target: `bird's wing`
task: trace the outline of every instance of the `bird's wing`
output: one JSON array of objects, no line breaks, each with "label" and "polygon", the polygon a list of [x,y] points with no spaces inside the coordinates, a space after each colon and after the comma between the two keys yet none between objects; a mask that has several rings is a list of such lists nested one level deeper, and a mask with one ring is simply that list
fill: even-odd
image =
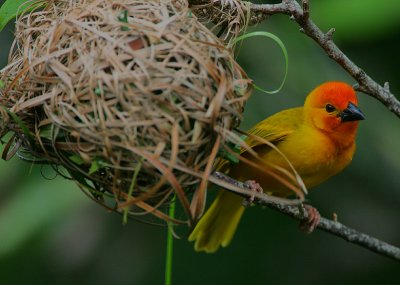
[{"label": "bird's wing", "polygon": [[[297,129],[302,122],[302,107],[284,110],[278,113],[269,117],[255,125],[249,130],[245,133],[260,137],[266,140],[275,145],[282,141],[295,130]],[[248,148],[240,147],[240,155],[241,155],[247,152],[249,147],[257,152],[256,148],[261,147],[266,145],[263,142],[254,138],[248,137],[243,141],[247,144]],[[214,166],[216,170],[224,172],[229,171],[231,165],[230,161],[225,158],[218,158]],[[265,151],[265,147],[263,150]]]},{"label": "bird's wing", "polygon": [[[301,107],[297,108],[294,108],[282,111],[265,119],[254,126],[246,132],[249,134],[260,137],[266,140],[275,145],[282,141],[295,130],[297,129],[302,122],[302,108]],[[253,149],[256,147],[264,144],[263,142],[254,138],[249,137],[244,140],[248,146]],[[247,152],[245,148],[242,148],[241,153]]]}]

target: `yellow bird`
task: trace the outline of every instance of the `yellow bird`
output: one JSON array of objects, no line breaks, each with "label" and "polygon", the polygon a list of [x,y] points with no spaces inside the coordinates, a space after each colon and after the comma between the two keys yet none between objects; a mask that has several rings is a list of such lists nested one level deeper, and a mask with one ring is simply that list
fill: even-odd
[{"label": "yellow bird", "polygon": [[[271,116],[252,127],[247,133],[266,139],[277,147],[289,160],[303,180],[306,187],[311,188],[340,172],[351,162],[355,149],[355,140],[359,120],[365,119],[364,114],[357,106],[358,102],[353,88],[344,82],[327,82],[314,89],[307,97],[303,107],[288,109]],[[221,246],[226,247],[231,241],[244,211],[243,198],[230,192],[221,190],[212,204],[193,230],[189,237],[189,241],[195,241],[195,250],[213,253]],[[285,198],[294,192],[266,172],[242,162],[238,163],[230,165],[229,176],[241,181],[251,180],[259,183],[265,193]],[[271,164],[290,170],[288,164],[280,154],[258,140],[248,138],[244,141],[254,150],[265,164],[266,169]],[[248,151],[242,150],[241,156],[250,160],[255,159]]]}]

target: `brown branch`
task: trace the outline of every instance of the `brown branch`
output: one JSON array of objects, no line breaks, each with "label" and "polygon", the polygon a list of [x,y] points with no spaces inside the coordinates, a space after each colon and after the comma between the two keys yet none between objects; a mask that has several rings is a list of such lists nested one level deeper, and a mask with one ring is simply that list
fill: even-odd
[{"label": "brown branch", "polygon": [[[351,76],[358,82],[354,88],[375,98],[385,105],[390,111],[400,117],[400,102],[390,90],[388,82],[382,86],[375,81],[359,67],[348,58],[338,47],[332,39],[334,28],[325,33],[313,22],[309,16],[309,0],[302,0],[302,6],[295,0],[282,0],[282,2],[277,4],[255,4],[249,3],[250,10],[252,19],[265,19],[269,16],[277,14],[286,14],[300,26],[300,30],[315,41],[325,51],[327,55],[335,61]],[[189,0],[190,5],[219,5],[233,0]],[[251,24],[256,22],[250,21]]]},{"label": "brown branch", "polygon": [[[347,241],[358,245],[387,257],[400,261],[400,248],[396,247],[378,239],[356,230],[346,226],[341,223],[322,217],[321,218],[317,228],[339,237]],[[287,215],[299,221],[307,220],[307,211],[303,211],[301,207],[294,205],[281,204],[271,201],[268,195],[264,194],[266,196],[262,198],[255,198],[254,203],[271,208]],[[213,176],[219,180],[223,181],[245,190],[250,190],[251,188],[248,184],[238,181],[220,172],[214,172]],[[248,198],[250,197],[242,193],[237,192],[231,189],[225,189],[243,197]]]}]

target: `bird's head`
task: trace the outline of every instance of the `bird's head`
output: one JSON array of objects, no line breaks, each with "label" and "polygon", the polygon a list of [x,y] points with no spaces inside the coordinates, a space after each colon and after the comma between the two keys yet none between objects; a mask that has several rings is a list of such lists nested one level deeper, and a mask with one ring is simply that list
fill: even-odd
[{"label": "bird's head", "polygon": [[330,133],[334,133],[339,136],[353,134],[355,135],[359,120],[364,120],[365,116],[358,107],[358,101],[355,92],[351,86],[342,82],[327,82],[314,89],[307,97],[304,106],[305,120],[321,130]]}]

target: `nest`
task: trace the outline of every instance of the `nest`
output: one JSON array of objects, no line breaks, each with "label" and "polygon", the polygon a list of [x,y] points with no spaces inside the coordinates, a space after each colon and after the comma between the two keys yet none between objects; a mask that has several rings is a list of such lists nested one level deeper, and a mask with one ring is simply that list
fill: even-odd
[{"label": "nest", "polygon": [[164,220],[169,220],[164,208],[175,194],[186,216],[173,222],[191,222],[201,214],[204,204],[207,179],[212,170],[214,160],[220,147],[227,144],[226,133],[238,125],[249,93],[250,81],[220,40],[199,22],[189,9],[185,0],[119,0],[52,0],[45,3],[40,10],[34,10],[19,18],[16,24],[16,36],[8,64],[2,71],[1,77],[5,84],[0,94],[1,114],[0,138],[7,139],[2,158],[10,159],[15,153],[26,160],[51,164],[79,185],[90,197],[110,209],[132,215],[152,214]]},{"label": "nest", "polygon": [[238,0],[223,0],[203,1],[200,0],[196,1],[188,1],[193,3],[191,9],[202,23],[209,24],[211,30],[218,34],[218,36],[228,42],[233,39],[234,40],[239,35],[245,31],[248,26],[257,24],[263,21],[267,16],[266,14],[258,13],[251,13],[251,3],[246,1]]}]

